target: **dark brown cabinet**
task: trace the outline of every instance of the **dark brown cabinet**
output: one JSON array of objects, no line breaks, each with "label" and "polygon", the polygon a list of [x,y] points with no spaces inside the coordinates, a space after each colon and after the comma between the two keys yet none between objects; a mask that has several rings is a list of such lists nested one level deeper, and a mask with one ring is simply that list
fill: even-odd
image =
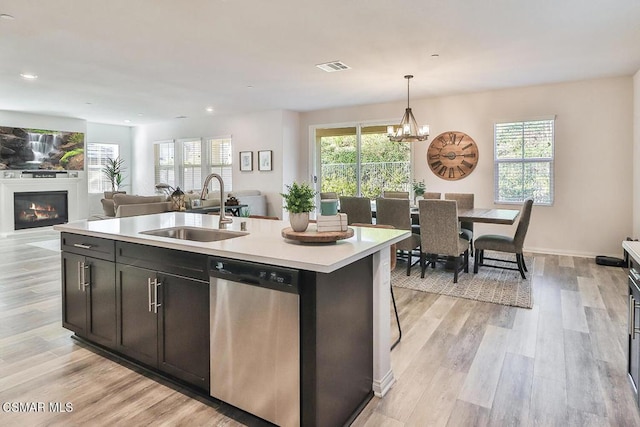
[{"label": "dark brown cabinet", "polygon": [[207,391],[209,387],[209,285],[208,281],[199,280],[130,265],[117,263],[117,301],[119,322],[118,335],[118,351],[133,358]]},{"label": "dark brown cabinet", "polygon": [[[78,336],[83,337],[109,348],[114,348],[116,341],[116,310],[115,287],[115,263],[107,259],[113,256],[113,250],[107,255],[102,250],[98,251],[91,250],[99,243],[101,248],[110,246],[102,239],[97,240],[90,238],[85,238],[80,242],[74,237],[70,238],[63,233],[62,240],[63,245],[62,260],[62,319],[64,327],[75,332]],[[101,258],[90,257],[85,254],[91,254]]]}]

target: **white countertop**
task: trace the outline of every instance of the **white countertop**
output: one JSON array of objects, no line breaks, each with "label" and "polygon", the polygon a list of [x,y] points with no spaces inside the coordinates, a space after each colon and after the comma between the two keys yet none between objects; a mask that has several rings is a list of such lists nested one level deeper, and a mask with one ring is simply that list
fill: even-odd
[{"label": "white countertop", "polygon": [[623,247],[636,262],[640,263],[640,242],[638,241],[623,241],[622,244]]},{"label": "white countertop", "polygon": [[[245,222],[248,235],[215,242],[199,242],[141,234],[142,231],[181,226],[203,227],[215,229],[219,228],[219,216],[176,212],[93,221],[83,220],[54,226],[54,230],[121,241],[244,260],[325,273],[334,271],[357,260],[374,253],[409,236],[410,231],[359,227],[352,227],[355,232],[353,237],[333,243],[326,244],[294,242],[281,237],[281,230],[289,226],[288,221],[281,221],[233,217],[233,223],[226,226],[227,230],[240,231],[241,222]],[[312,229],[316,224],[309,224]]]}]

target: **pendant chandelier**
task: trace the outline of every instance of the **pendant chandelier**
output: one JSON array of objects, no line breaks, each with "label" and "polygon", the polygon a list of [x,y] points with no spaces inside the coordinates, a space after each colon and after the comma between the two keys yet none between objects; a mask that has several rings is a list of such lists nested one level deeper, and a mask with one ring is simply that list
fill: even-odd
[{"label": "pendant chandelier", "polygon": [[404,78],[407,79],[407,107],[399,126],[397,128],[393,126],[388,126],[387,129],[388,136],[391,141],[398,142],[415,142],[428,140],[429,132],[429,126],[426,125],[419,127],[410,107],[409,100],[409,83],[413,76],[414,75],[405,75]]}]

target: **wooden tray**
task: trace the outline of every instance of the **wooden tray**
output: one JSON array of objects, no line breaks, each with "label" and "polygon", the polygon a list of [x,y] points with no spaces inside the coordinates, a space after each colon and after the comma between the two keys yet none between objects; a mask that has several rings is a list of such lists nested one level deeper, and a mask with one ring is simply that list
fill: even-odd
[{"label": "wooden tray", "polygon": [[308,243],[327,243],[349,238],[354,235],[354,230],[348,227],[347,231],[341,232],[337,231],[333,232],[317,232],[314,225],[309,227],[305,232],[294,232],[291,227],[283,228],[281,234],[283,238]]}]

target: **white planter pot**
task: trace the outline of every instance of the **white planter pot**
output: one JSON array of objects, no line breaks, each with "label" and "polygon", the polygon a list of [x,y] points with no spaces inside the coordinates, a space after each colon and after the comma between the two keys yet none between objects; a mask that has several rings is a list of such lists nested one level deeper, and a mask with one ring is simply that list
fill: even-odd
[{"label": "white planter pot", "polygon": [[305,212],[303,213],[290,213],[289,218],[292,230],[298,232],[303,232],[307,229],[309,222],[309,212]]}]

